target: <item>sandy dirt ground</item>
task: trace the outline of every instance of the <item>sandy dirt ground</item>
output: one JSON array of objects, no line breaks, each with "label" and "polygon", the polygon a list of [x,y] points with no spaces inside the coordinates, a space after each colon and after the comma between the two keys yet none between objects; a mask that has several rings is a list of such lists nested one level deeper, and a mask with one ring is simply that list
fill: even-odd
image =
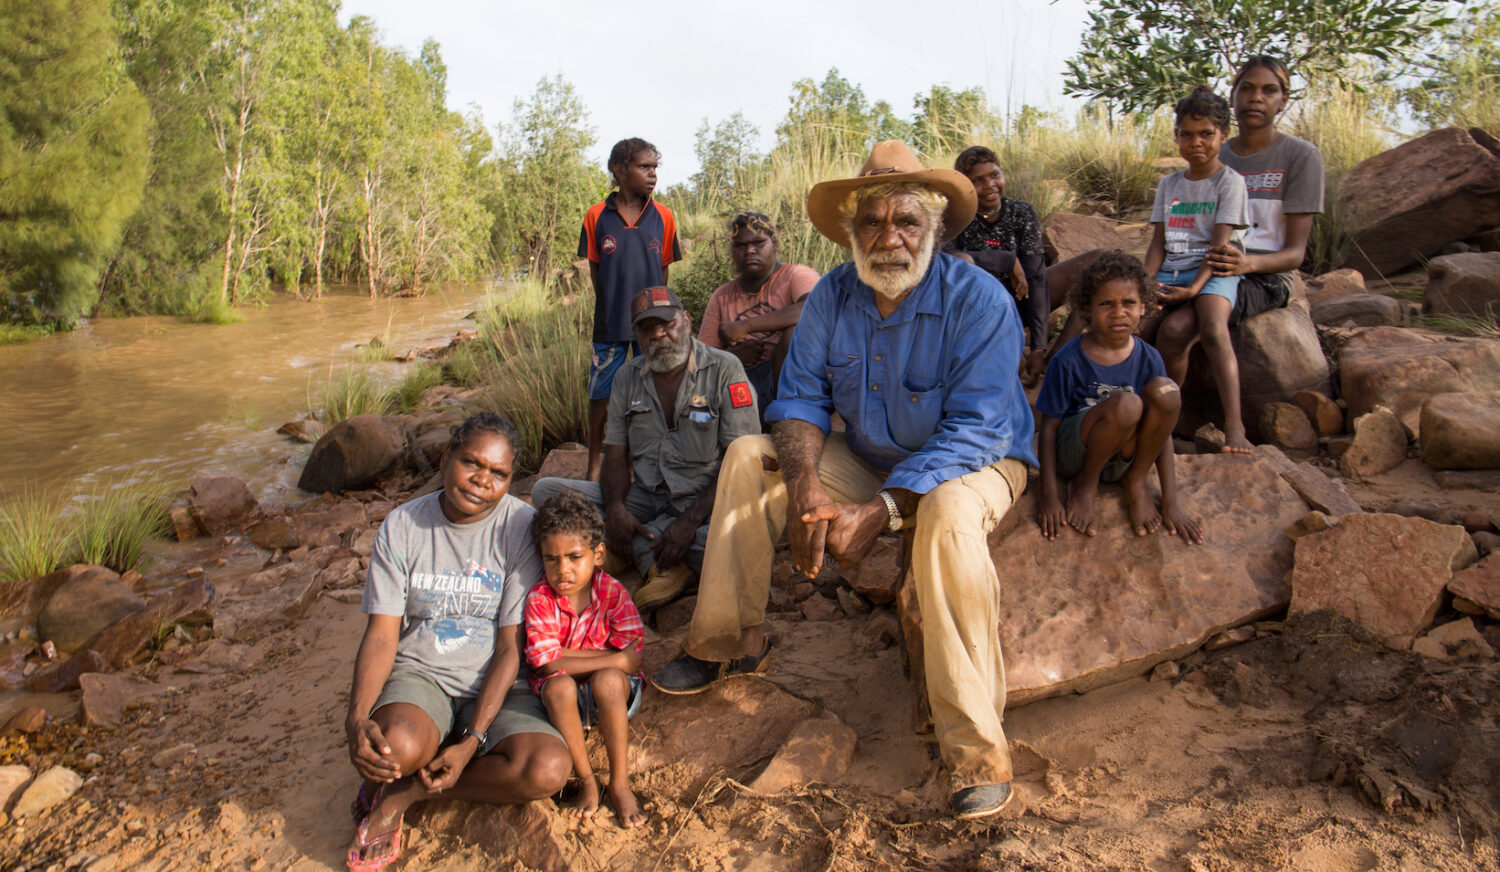
[{"label": "sandy dirt ground", "polygon": [[[958,824],[943,816],[948,786],[931,743],[911,730],[899,648],[871,641],[861,617],[809,622],[788,611],[768,622],[778,647],[770,674],[725,681],[705,697],[671,698],[650,691],[632,729],[637,790],[652,804],[652,819],[642,830],[622,831],[608,812],[579,825],[548,801],[508,810],[443,801],[409,814],[404,868],[442,870],[978,870],[982,869],[1175,870],[1480,870],[1500,867],[1500,663],[1451,664],[1391,651],[1345,622],[1322,616],[1264,625],[1255,641],[1179,660],[1180,676],[1164,680],[1136,679],[1083,694],[1032,703],[1007,715],[1019,796],[999,817]],[[326,596],[300,621],[250,647],[211,641],[181,648],[154,664],[154,679],[175,689],[132,710],[115,730],[51,724],[41,735],[0,744],[0,762],[65,763],[85,772],[87,783],[73,798],[41,817],[0,828],[0,868],[22,870],[340,869],[352,831],[348,808],[358,782],[345,754],[341,725],[354,652],[363,623],[357,604]],[[755,699],[832,712],[859,735],[853,766],[837,783],[766,797],[748,788],[766,756],[713,768],[671,762],[696,752],[699,762],[788,725],[775,723]],[[716,728],[685,736],[674,724],[712,704],[720,707]],[[678,641],[657,637],[648,651],[648,664],[674,656]]]}]

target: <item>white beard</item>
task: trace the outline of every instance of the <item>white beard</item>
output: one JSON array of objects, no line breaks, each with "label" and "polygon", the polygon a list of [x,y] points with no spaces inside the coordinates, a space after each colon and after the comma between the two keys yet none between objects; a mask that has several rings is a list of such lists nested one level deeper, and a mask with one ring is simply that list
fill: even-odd
[{"label": "white beard", "polygon": [[670,340],[664,339],[650,345],[648,352],[647,368],[654,373],[668,373],[683,365],[689,356],[690,348],[690,340],[679,347],[674,347],[672,353],[662,357],[656,356],[656,351],[663,347],[673,347]]},{"label": "white beard", "polygon": [[[853,257],[858,277],[877,294],[889,300],[897,299],[915,287],[925,275],[931,263],[935,247],[935,235],[929,237],[919,251],[914,262],[905,252],[891,252],[869,255],[860,250],[857,244],[853,247]],[[899,271],[875,270],[874,265],[887,263],[900,263],[906,265],[906,269]]]}]

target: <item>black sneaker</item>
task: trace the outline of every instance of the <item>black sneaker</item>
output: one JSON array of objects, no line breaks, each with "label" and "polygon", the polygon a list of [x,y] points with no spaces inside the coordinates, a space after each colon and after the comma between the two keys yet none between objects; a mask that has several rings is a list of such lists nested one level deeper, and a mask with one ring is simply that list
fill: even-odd
[{"label": "black sneaker", "polygon": [[1005,783],[977,785],[955,792],[952,796],[953,813],[957,819],[973,819],[985,817],[998,813],[1007,805],[1013,796],[1010,782]]},{"label": "black sneaker", "polygon": [[761,673],[767,668],[771,645],[768,638],[762,652],[756,655],[747,655],[725,662],[707,661],[685,654],[656,671],[650,678],[651,683],[659,690],[668,694],[681,695],[695,694],[705,690],[717,680],[734,676]]}]

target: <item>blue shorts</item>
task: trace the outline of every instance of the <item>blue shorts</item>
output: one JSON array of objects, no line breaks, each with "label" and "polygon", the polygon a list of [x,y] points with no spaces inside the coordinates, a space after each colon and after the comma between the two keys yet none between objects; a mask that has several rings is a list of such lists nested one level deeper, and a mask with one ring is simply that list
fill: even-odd
[{"label": "blue shorts", "polygon": [[[1238,296],[1239,276],[1212,276],[1199,293],[1223,297],[1233,306]],[[1155,280],[1160,284],[1177,287],[1185,287],[1191,284],[1198,271],[1196,267],[1191,269],[1175,270],[1161,269],[1156,275]]]},{"label": "blue shorts", "polygon": [[588,397],[592,400],[604,400],[609,398],[612,389],[613,377],[630,356],[639,356],[642,352],[638,342],[593,343],[593,349]]},{"label": "blue shorts", "polygon": [[[1089,409],[1084,409],[1061,420],[1057,433],[1056,458],[1059,473],[1069,479],[1076,477],[1083,467],[1087,457],[1087,446],[1081,435],[1081,425]],[[1120,481],[1134,462],[1116,453],[1102,468],[1099,478],[1100,482],[1111,483]]]},{"label": "blue shorts", "polygon": [[[581,723],[584,729],[589,729],[599,721],[599,712],[593,694],[591,684],[585,680],[577,682],[578,700]],[[629,680],[629,694],[627,702],[627,718],[633,717],[639,711],[643,688],[643,681],[639,675],[630,675]]]}]

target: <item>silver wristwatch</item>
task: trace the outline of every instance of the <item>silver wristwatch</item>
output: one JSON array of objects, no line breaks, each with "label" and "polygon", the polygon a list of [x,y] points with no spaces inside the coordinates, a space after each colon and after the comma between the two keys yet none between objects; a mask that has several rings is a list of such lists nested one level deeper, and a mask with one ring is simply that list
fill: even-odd
[{"label": "silver wristwatch", "polygon": [[904,519],[891,495],[886,490],[882,489],[876,492],[886,506],[889,517],[887,527],[889,531],[894,532],[900,531],[904,524]]}]

